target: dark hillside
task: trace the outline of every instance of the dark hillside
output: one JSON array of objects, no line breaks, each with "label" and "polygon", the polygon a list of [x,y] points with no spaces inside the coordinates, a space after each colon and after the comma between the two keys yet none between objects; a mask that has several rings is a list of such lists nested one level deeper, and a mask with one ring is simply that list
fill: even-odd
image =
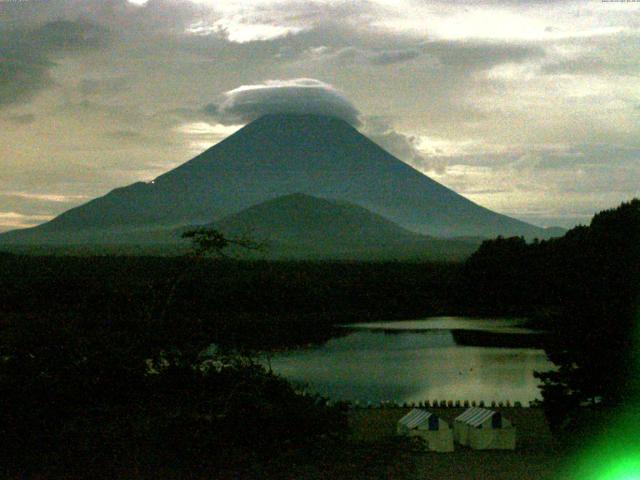
[{"label": "dark hillside", "polygon": [[164,314],[167,318],[196,323],[202,331],[208,331],[217,342],[240,345],[299,344],[326,338],[333,333],[333,324],[345,322],[415,318],[448,310],[449,286],[458,267],[453,264],[400,263],[227,261],[207,260],[195,263],[187,258],[89,256],[85,257],[36,257],[16,255],[0,255],[0,305],[5,316],[90,317],[100,319],[122,318],[132,322]]},{"label": "dark hillside", "polygon": [[521,238],[501,238],[485,242],[463,267],[458,302],[469,311],[497,314],[532,314],[538,325],[550,331],[544,346],[550,359],[559,367],[559,371],[542,373],[544,404],[556,428],[577,412],[578,406],[609,407],[621,405],[632,406],[640,395],[640,347],[640,327],[638,323],[640,302],[640,200],[635,199],[616,208],[595,214],[589,226],[575,227],[560,238],[528,244]]}]

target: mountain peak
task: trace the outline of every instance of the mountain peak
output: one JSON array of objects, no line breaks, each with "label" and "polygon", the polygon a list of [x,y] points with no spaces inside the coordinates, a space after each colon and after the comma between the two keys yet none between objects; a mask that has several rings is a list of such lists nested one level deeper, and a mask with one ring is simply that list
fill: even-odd
[{"label": "mountain peak", "polygon": [[286,113],[265,114],[244,127],[245,133],[261,133],[269,135],[282,135],[287,133],[301,135],[312,135],[317,138],[321,137],[326,138],[333,136],[356,135],[360,135],[355,126],[344,120],[338,117],[326,115],[314,114]]},{"label": "mountain peak", "polygon": [[250,123],[294,123],[298,124],[303,123],[322,125],[333,124],[351,125],[349,122],[337,116],[305,113],[292,113],[283,112],[279,113],[271,113],[263,115]]},{"label": "mountain peak", "polygon": [[273,202],[279,202],[283,203],[292,202],[301,202],[314,200],[315,201],[319,200],[318,198],[311,195],[300,192],[296,192],[284,195],[271,200]]},{"label": "mountain peak", "polygon": [[[399,160],[366,137],[345,120],[336,117],[313,114],[280,113],[264,115],[191,160],[156,178],[152,184],[137,183],[114,190],[106,195],[68,211],[29,233],[33,238],[54,239],[54,232],[102,231],[106,229],[125,228],[174,227],[187,224],[207,224],[275,198],[293,194],[335,199],[360,206],[414,232],[440,237],[469,236],[522,235],[530,238],[547,236],[543,229],[493,212],[470,201]],[[2,237],[15,239],[26,238],[22,233],[16,232]]]}]

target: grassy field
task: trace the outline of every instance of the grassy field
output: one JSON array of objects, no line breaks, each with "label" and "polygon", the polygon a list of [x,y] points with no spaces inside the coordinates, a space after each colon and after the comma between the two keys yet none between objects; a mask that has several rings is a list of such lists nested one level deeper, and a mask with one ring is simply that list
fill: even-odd
[{"label": "grassy field", "polygon": [[[535,408],[498,408],[517,428],[517,446],[515,451],[477,451],[455,444],[455,452],[449,453],[426,452],[404,446],[410,453],[399,451],[398,441],[393,438],[397,420],[403,416],[409,409],[363,409],[353,410],[350,417],[355,442],[374,446],[387,445],[389,449],[396,450],[396,455],[387,455],[388,464],[385,470],[391,475],[385,475],[384,471],[378,471],[376,476],[370,478],[465,480],[500,479],[536,480],[567,478],[560,476],[559,472],[562,462],[559,449],[555,446],[541,409]],[[460,408],[436,408],[431,410],[452,425],[452,420],[464,410]]]},{"label": "grassy field", "polygon": [[[351,438],[345,442],[340,442],[330,450],[318,450],[314,455],[301,458],[297,456],[261,466],[261,470],[249,472],[245,475],[229,475],[229,479],[259,478],[297,480],[379,479],[396,480],[578,480],[569,474],[561,475],[560,471],[564,464],[563,458],[551,435],[541,409],[535,408],[496,408],[517,427],[517,446],[515,451],[478,451],[456,445],[453,453],[440,453],[424,451],[416,444],[395,435],[396,423],[410,409],[402,408],[387,408],[383,409],[355,409],[350,412]],[[459,408],[432,408],[431,410],[450,423],[465,409]]]}]

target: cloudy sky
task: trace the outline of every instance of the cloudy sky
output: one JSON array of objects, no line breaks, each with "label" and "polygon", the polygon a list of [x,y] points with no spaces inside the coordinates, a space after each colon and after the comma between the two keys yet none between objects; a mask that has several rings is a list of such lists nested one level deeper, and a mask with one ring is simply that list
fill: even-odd
[{"label": "cloudy sky", "polygon": [[33,225],[119,186],[149,180],[196,155],[261,114],[279,110],[329,112],[346,119],[400,159],[483,206],[541,225],[571,226],[588,220],[592,213],[640,195],[640,2],[476,0],[442,1],[418,0],[0,0],[0,230]]}]

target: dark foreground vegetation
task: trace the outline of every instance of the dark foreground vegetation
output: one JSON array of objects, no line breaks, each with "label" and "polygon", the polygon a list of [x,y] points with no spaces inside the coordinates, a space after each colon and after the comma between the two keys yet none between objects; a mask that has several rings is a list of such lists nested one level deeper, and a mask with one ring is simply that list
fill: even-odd
[{"label": "dark foreground vegetation", "polygon": [[183,257],[77,257],[51,256],[37,257],[0,254],[0,303],[4,315],[45,318],[89,318],[106,322],[122,319],[130,321],[152,319],[162,325],[181,325],[175,335],[206,337],[206,341],[235,348],[287,347],[325,340],[335,334],[334,325],[347,322],[415,318],[449,311],[451,285],[460,266],[455,264],[324,262],[275,262]]},{"label": "dark foreground vegetation", "polygon": [[345,405],[328,405],[320,398],[304,395],[251,360],[254,350],[292,347],[325,340],[338,333],[334,325],[345,322],[417,318],[435,314],[524,315],[553,334],[545,337],[544,348],[559,370],[538,374],[543,382],[543,405],[552,429],[558,434],[597,424],[583,421],[585,412],[627,405],[638,398],[637,305],[640,276],[640,202],[636,200],[595,216],[590,226],[575,228],[559,239],[529,243],[519,238],[489,240],[464,264],[429,263],[269,262],[204,258],[201,251],[190,257],[65,257],[0,254],[0,463],[3,476],[45,474],[54,478],[284,478],[285,465],[331,465],[333,459],[342,458],[351,469],[334,471],[356,476],[366,470],[361,448],[349,438]]},{"label": "dark foreground vegetation", "polygon": [[[0,396],[3,405],[0,414],[0,476],[35,475],[56,478],[289,478],[286,471],[334,471],[339,475],[357,476],[381,467],[395,450],[379,456],[372,466],[367,453],[347,438],[347,419],[344,405],[327,405],[324,399],[305,395],[251,360],[254,349],[281,348],[322,341],[335,334],[335,322],[411,317],[442,310],[439,293],[446,290],[445,280],[457,267],[448,265],[336,263],[283,263],[249,262],[203,258],[197,248],[195,256],[178,258],[130,257],[40,257],[0,255]],[[206,349],[214,342],[219,348]]]},{"label": "dark foreground vegetation", "polygon": [[[635,407],[640,398],[640,200],[634,200],[619,207],[596,214],[590,225],[573,228],[562,238],[528,244],[520,238],[498,239],[484,243],[466,263],[462,272],[468,292],[467,298],[474,300],[466,305],[485,313],[518,313],[532,315],[537,325],[550,332],[544,344],[549,359],[558,367],[557,371],[539,373],[542,384],[543,404],[552,428],[558,433],[568,432],[574,443],[578,429],[586,429],[589,435],[595,434],[611,421],[611,416],[599,411]],[[601,423],[597,418],[607,419]]]},{"label": "dark foreground vegetation", "polygon": [[[43,475],[47,478],[263,478],[286,461],[322,460],[344,436],[346,425],[344,405],[330,406],[322,399],[297,393],[292,386],[239,352],[206,349],[216,336],[221,307],[216,307],[217,315],[197,316],[206,311],[203,305],[194,315],[185,316],[187,293],[194,287],[177,273],[185,271],[183,264],[157,265],[151,259],[120,263],[114,259],[41,259],[41,268],[27,269],[33,259],[4,258],[0,342],[0,445],[0,477]],[[159,283],[147,284],[152,277]]]},{"label": "dark foreground vegetation", "polygon": [[[397,455],[386,461],[390,464],[389,474],[367,477],[373,478],[432,480],[574,480],[578,477],[563,474],[566,461],[562,448],[553,438],[547,424],[543,411],[539,408],[497,408],[517,428],[517,447],[515,451],[495,450],[475,450],[457,445],[454,452],[448,453],[422,451],[405,445],[400,446],[393,438],[398,420],[408,412],[407,408],[364,409],[354,410],[350,416],[352,435],[366,445],[375,447],[380,441],[387,440],[389,450],[405,449],[405,456]],[[430,410],[451,425],[456,417],[463,413],[463,408],[430,408]],[[398,462],[403,462],[404,471],[398,472]]]},{"label": "dark foreground vegetation", "polygon": [[323,400],[295,392],[289,384],[252,363],[234,357],[221,364],[219,357],[208,362],[171,351],[152,356],[155,369],[151,371],[146,356],[152,353],[135,339],[130,340],[112,330],[80,333],[83,327],[66,325],[61,331],[50,332],[53,338],[38,342],[27,351],[21,349],[19,340],[3,349],[3,354],[12,358],[3,362],[1,373],[3,408],[1,419],[3,478],[19,474],[27,478],[39,474],[49,478],[261,478],[261,472],[284,455],[294,459],[299,452],[330,451],[347,430],[343,406],[327,406]]}]

